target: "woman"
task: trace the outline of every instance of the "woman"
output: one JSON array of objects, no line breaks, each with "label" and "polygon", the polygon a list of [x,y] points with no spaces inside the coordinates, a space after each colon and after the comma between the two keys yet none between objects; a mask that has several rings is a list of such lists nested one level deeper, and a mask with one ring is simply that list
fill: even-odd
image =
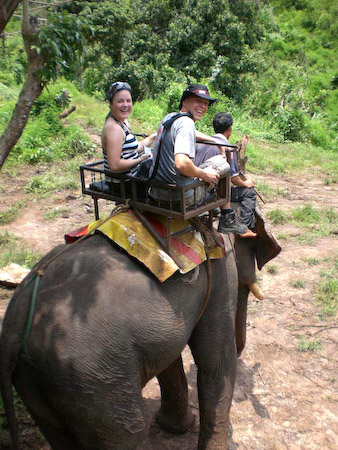
[{"label": "woman", "polygon": [[[104,158],[104,170],[108,170],[112,172],[121,173],[131,176],[136,176],[141,163],[152,156],[150,153],[145,153],[145,147],[150,147],[156,136],[156,132],[139,142],[133,134],[130,129],[127,119],[132,110],[131,86],[125,82],[115,82],[110,87],[108,93],[108,98],[110,106],[110,111],[106,119],[101,138]],[[114,192],[120,193],[120,179],[107,177],[107,181],[112,183]],[[131,194],[130,181],[125,181],[126,193]]]}]

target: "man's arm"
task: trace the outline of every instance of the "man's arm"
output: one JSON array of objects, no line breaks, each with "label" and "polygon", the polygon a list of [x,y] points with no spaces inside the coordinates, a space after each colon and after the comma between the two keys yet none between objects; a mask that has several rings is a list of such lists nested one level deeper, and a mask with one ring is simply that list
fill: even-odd
[{"label": "man's arm", "polygon": [[191,178],[199,178],[210,184],[216,184],[219,178],[219,176],[216,171],[208,169],[208,172],[198,167],[197,168],[187,154],[180,153],[175,155],[175,165],[178,170],[184,175]]},{"label": "man's arm", "polygon": [[[200,132],[201,131],[196,130],[195,133],[196,138],[196,142],[206,142],[219,143],[219,139],[213,137]],[[226,148],[222,146],[218,146],[219,153],[225,156],[225,154]]]}]

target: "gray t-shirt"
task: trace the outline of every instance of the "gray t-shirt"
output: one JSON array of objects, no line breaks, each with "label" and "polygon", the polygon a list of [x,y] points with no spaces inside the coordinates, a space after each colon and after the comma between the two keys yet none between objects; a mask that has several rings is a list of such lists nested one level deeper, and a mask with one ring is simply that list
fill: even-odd
[{"label": "gray t-shirt", "polygon": [[[213,146],[206,144],[198,144],[196,149],[195,164],[198,167],[207,160],[216,155],[222,154],[221,153],[217,146]],[[232,178],[239,175],[238,167],[237,162],[237,155],[234,151],[230,160],[230,174]],[[226,137],[221,133],[217,133],[212,136],[218,140],[216,141],[226,144],[230,144]]]},{"label": "gray t-shirt", "polygon": [[154,179],[156,181],[175,184],[179,186],[183,186],[192,182],[191,178],[185,176],[179,172],[175,165],[175,154],[185,154],[194,160],[195,154],[196,141],[195,136],[195,125],[193,120],[187,116],[180,117],[174,121],[169,130],[163,130],[163,125],[161,124],[178,113],[169,113],[163,120],[159,127],[155,144],[153,151],[153,164],[151,168],[150,173],[153,171],[157,157],[157,153],[159,148],[159,136],[161,136],[162,141],[158,169]]},{"label": "gray t-shirt", "polygon": [[[157,172],[154,178],[154,181],[162,182],[172,184],[179,186],[185,186],[194,182],[194,179],[187,177],[180,173],[175,164],[175,154],[185,154],[193,160],[195,156],[196,141],[195,134],[195,125],[193,120],[187,116],[182,116],[174,121],[169,130],[163,130],[162,123],[171,118],[176,114],[175,112],[167,115],[163,120],[158,130],[157,136],[153,152],[153,163],[150,172],[151,175],[156,162],[159,145],[159,136],[161,136],[162,142],[161,146],[159,163]],[[167,195],[168,191],[164,191],[155,187],[151,188],[151,194],[154,198],[159,199],[168,200]]]}]

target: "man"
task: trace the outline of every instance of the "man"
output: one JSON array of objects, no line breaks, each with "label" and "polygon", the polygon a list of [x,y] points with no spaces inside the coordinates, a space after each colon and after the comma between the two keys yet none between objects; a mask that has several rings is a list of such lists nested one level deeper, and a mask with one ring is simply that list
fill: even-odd
[{"label": "man", "polygon": [[[250,178],[244,181],[239,174],[237,163],[237,157],[236,153],[231,153],[232,157],[230,161],[230,171],[231,181],[233,185],[231,188],[231,201],[236,202],[240,202],[241,206],[240,218],[237,223],[236,216],[234,211],[231,207],[230,202],[225,205],[221,211],[221,217],[218,230],[223,233],[233,233],[238,234],[242,237],[254,237],[257,235],[252,230],[254,226],[256,199],[256,194],[254,190],[254,181]],[[224,112],[216,113],[213,123],[214,130],[216,134],[212,136],[218,142],[225,144],[229,144],[229,139],[231,135],[233,120],[231,115]],[[198,144],[196,152],[195,164],[198,166],[215,155],[219,155],[220,151],[218,147]]]},{"label": "man", "polygon": [[[219,178],[218,173],[213,169],[203,169],[196,166],[193,161],[195,157],[196,145],[196,135],[195,122],[201,119],[208,109],[209,105],[217,100],[210,97],[207,86],[198,84],[190,84],[183,93],[179,107],[180,113],[179,117],[175,112],[166,115],[162,121],[158,131],[153,152],[153,162],[150,172],[150,178],[156,181],[173,184],[180,186],[186,186],[194,182],[194,178],[199,178],[212,185],[216,184]],[[151,196],[158,200],[164,201],[168,200],[168,192],[157,187],[152,187],[151,192]],[[172,123],[168,130],[164,130],[163,125],[176,116],[178,117]],[[172,200],[179,200],[178,193],[172,193]],[[199,138],[204,138],[209,139],[208,136],[198,133]]]}]

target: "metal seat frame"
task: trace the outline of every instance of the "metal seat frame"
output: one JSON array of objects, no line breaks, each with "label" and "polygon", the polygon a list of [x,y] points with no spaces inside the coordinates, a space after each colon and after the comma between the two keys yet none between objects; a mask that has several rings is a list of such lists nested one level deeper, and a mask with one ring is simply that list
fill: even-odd
[{"label": "metal seat frame", "polygon": [[[215,238],[219,245],[223,245],[213,228],[213,210],[225,204],[228,200],[230,196],[230,174],[225,175],[228,179],[226,185],[226,196],[219,197],[216,190],[216,195],[215,200],[208,203],[206,200],[203,204],[197,205],[196,196],[198,187],[204,186],[206,193],[208,185],[203,181],[196,180],[195,182],[187,186],[181,187],[175,185],[143,180],[139,178],[110,172],[103,169],[103,160],[80,166],[80,172],[82,193],[92,197],[94,203],[95,219],[99,220],[99,200],[103,199],[120,204],[128,203],[136,216],[164,251],[169,254],[178,266],[182,268],[182,263],[172,250],[171,239],[187,232],[196,229],[192,224],[183,230],[172,234],[172,219],[179,219],[185,221],[206,213],[208,214],[208,227],[214,234]],[[120,180],[120,193],[117,194],[113,192],[109,193],[98,191],[93,188],[93,183],[106,181],[106,177],[112,178]],[[161,215],[166,217],[166,236],[164,239],[152,225],[144,214],[144,212],[148,212]],[[168,191],[168,199],[166,202],[154,200],[149,194],[149,187],[155,186]],[[186,201],[186,191],[194,189],[194,199],[193,206],[187,206]],[[137,185],[144,185],[146,193],[146,197],[141,199],[137,195]],[[126,183],[131,183],[131,195],[126,195]],[[172,198],[177,198],[177,192],[180,199],[179,203]]]}]

